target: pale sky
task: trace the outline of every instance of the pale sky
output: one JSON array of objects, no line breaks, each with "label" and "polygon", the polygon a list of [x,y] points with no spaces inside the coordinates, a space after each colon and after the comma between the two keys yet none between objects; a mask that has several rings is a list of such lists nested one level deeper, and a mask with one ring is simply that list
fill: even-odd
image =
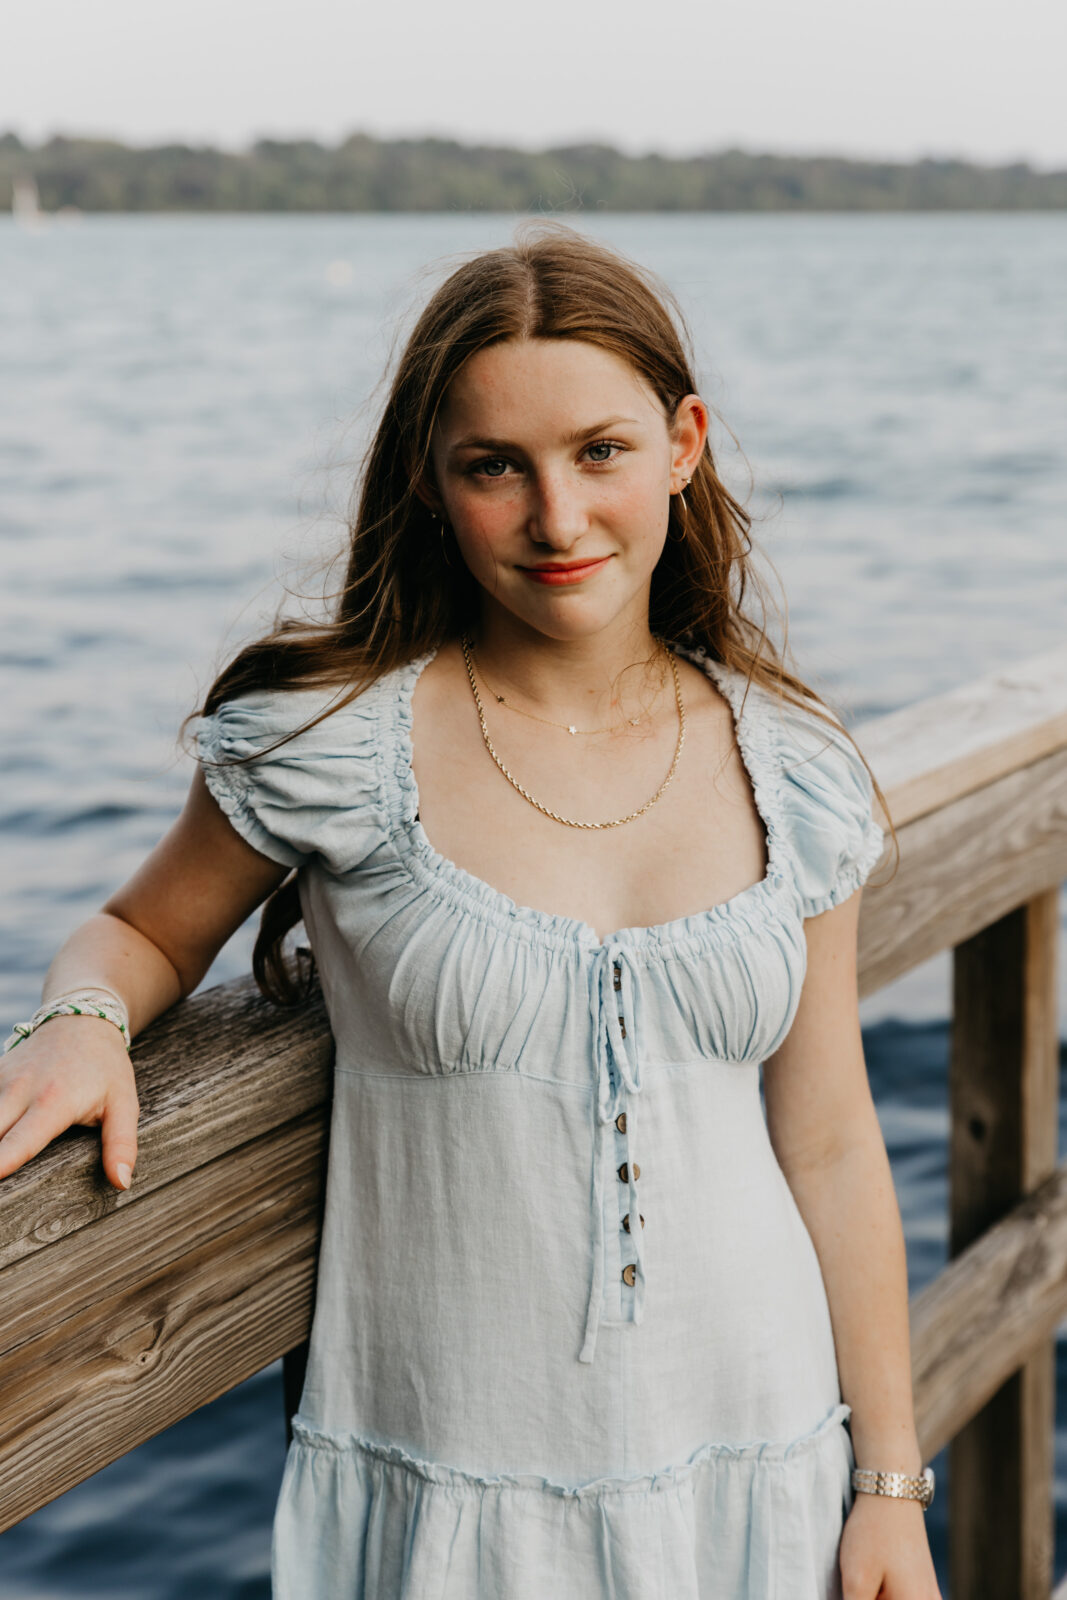
[{"label": "pale sky", "polygon": [[698,152],[735,144],[750,149],[908,158],[930,154],[1067,167],[1064,63],[1067,58],[1067,4],[1060,0],[737,0],[681,5],[678,0],[527,0],[526,5],[484,0],[179,0],[9,0],[0,63],[0,128],[33,140],[57,132],[105,134],[140,144],[172,138],[241,148],[257,136],[311,136],[330,142],[355,129],[388,136],[431,133],[532,147],[594,137],[632,151]]}]

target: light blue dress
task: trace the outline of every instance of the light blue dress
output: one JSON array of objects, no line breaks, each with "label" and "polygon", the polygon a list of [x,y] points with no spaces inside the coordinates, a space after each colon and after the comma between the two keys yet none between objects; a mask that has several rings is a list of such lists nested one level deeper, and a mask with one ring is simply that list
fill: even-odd
[{"label": "light blue dress", "polygon": [[[813,1244],[769,1141],[760,1098],[760,1065],[788,1034],[807,965],[803,921],[848,897],[867,877],[884,847],[865,768],[841,733],[751,685],[698,648],[676,645],[726,696],[768,842],[765,878],[712,909],[655,926],[621,928],[603,943],[583,921],[522,906],[437,853],[422,829],[411,759],[412,689],[432,653],[391,672],[351,704],[252,766],[206,768],[207,782],[236,829],[264,855],[294,868],[337,1046],[324,1215],[307,1371],[275,1512],[271,1557],[274,1600],[824,1600],[839,1593],[837,1555],[854,1462],[825,1289]],[[201,755],[222,762],[260,750],[322,708],[335,691],[257,692],[226,703],[197,726]]]}]

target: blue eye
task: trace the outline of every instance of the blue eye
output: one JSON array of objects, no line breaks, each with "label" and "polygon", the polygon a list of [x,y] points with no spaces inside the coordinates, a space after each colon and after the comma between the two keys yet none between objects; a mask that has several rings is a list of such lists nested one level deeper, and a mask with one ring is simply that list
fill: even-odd
[{"label": "blue eye", "polygon": [[488,458],[476,464],[475,470],[489,477],[499,477],[505,474],[508,464],[503,458]]},{"label": "blue eye", "polygon": [[[621,447],[609,441],[599,441],[587,447],[591,458],[595,464],[604,464],[613,459],[613,453]],[[595,456],[593,452],[606,452]]]}]

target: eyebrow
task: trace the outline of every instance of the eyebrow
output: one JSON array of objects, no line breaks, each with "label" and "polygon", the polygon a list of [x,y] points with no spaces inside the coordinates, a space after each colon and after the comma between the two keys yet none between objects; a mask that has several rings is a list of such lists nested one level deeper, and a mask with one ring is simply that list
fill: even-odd
[{"label": "eyebrow", "polygon": [[[586,428],[579,429],[566,437],[563,442],[569,445],[575,444],[623,424],[641,426],[638,419],[615,415]],[[501,451],[516,449],[515,442],[497,438],[477,437],[462,438],[452,446],[452,450],[479,449]]]}]

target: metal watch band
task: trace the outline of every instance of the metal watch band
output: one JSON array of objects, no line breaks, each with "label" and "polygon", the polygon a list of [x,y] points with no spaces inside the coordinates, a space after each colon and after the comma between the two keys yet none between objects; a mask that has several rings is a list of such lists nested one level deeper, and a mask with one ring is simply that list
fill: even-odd
[{"label": "metal watch band", "polygon": [[934,1496],[934,1473],[930,1467],[925,1467],[921,1475],[914,1476],[898,1472],[886,1472],[857,1468],[852,1471],[851,1480],[853,1489],[863,1492],[918,1500],[925,1510],[929,1508]]}]

